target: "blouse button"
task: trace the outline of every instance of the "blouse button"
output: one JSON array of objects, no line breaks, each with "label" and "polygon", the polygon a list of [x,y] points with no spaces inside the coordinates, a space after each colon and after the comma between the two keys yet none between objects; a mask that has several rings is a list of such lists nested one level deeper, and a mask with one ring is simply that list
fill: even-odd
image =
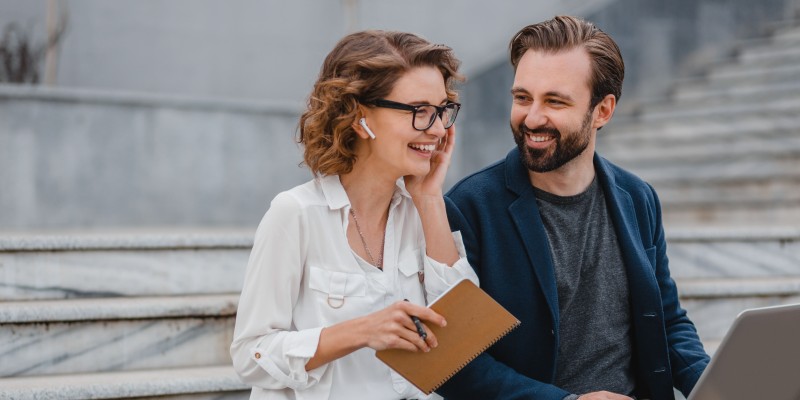
[{"label": "blouse button", "polygon": [[260,359],[261,358],[261,354],[258,352],[256,352],[254,356],[256,359]]}]

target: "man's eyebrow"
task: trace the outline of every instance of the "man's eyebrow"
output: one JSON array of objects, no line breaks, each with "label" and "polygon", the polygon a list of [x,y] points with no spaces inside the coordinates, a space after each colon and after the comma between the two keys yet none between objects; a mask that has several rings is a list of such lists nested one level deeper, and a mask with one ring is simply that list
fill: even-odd
[{"label": "man's eyebrow", "polygon": [[529,94],[529,93],[526,89],[519,87],[513,87],[510,92],[513,94],[518,93],[522,93]]},{"label": "man's eyebrow", "polygon": [[[574,103],[575,101],[571,96],[565,93],[557,91],[550,91],[545,93],[545,97],[553,97],[561,99],[568,102]],[[523,88],[519,87],[513,87],[510,92],[513,94],[523,94],[530,95],[529,91]]]},{"label": "man's eyebrow", "polygon": [[563,99],[570,102],[574,102],[574,99],[569,95],[565,93],[556,91],[550,91],[545,94],[545,96],[550,97],[555,97]]}]

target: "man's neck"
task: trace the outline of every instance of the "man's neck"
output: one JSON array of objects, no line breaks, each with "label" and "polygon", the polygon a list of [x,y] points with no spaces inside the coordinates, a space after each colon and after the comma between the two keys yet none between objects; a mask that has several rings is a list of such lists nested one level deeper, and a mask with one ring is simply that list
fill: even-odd
[{"label": "man's neck", "polygon": [[586,151],[557,169],[549,172],[541,173],[532,171],[528,171],[530,183],[537,188],[552,194],[560,196],[573,196],[584,192],[590,185],[595,177],[595,171],[593,163],[593,152]]}]

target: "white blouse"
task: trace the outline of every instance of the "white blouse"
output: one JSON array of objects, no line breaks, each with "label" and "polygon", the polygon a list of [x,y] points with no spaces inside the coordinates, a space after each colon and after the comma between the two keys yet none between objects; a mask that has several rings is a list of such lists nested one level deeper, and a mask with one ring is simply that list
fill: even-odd
[{"label": "white blouse", "polygon": [[[317,178],[276,196],[258,228],[249,261],[239,304],[231,352],[234,367],[244,382],[253,385],[251,399],[434,399],[436,395],[426,396],[376,358],[374,349],[364,348],[307,372],[304,366],[316,352],[322,328],[378,311],[403,298],[420,305],[434,299],[452,284],[465,277],[478,284],[478,278],[468,263],[460,233],[453,233],[460,259],[451,267],[427,257],[421,221],[411,198],[400,179],[392,199],[386,229],[383,271],[357,259],[346,238],[350,203],[337,175]],[[424,285],[418,278],[424,272]]]}]

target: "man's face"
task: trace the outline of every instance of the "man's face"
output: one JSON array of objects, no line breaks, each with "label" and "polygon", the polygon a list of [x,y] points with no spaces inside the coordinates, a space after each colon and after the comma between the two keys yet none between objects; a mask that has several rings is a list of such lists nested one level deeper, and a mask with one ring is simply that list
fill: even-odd
[{"label": "man's face", "polygon": [[589,56],[581,46],[576,49],[554,53],[547,53],[529,50],[525,53],[518,64],[512,89],[513,100],[510,123],[514,137],[527,169],[536,172],[549,172],[557,169],[579,156],[592,157],[586,150],[590,146],[593,153],[596,128],[594,110],[589,107],[591,95],[589,84],[591,69]]}]

